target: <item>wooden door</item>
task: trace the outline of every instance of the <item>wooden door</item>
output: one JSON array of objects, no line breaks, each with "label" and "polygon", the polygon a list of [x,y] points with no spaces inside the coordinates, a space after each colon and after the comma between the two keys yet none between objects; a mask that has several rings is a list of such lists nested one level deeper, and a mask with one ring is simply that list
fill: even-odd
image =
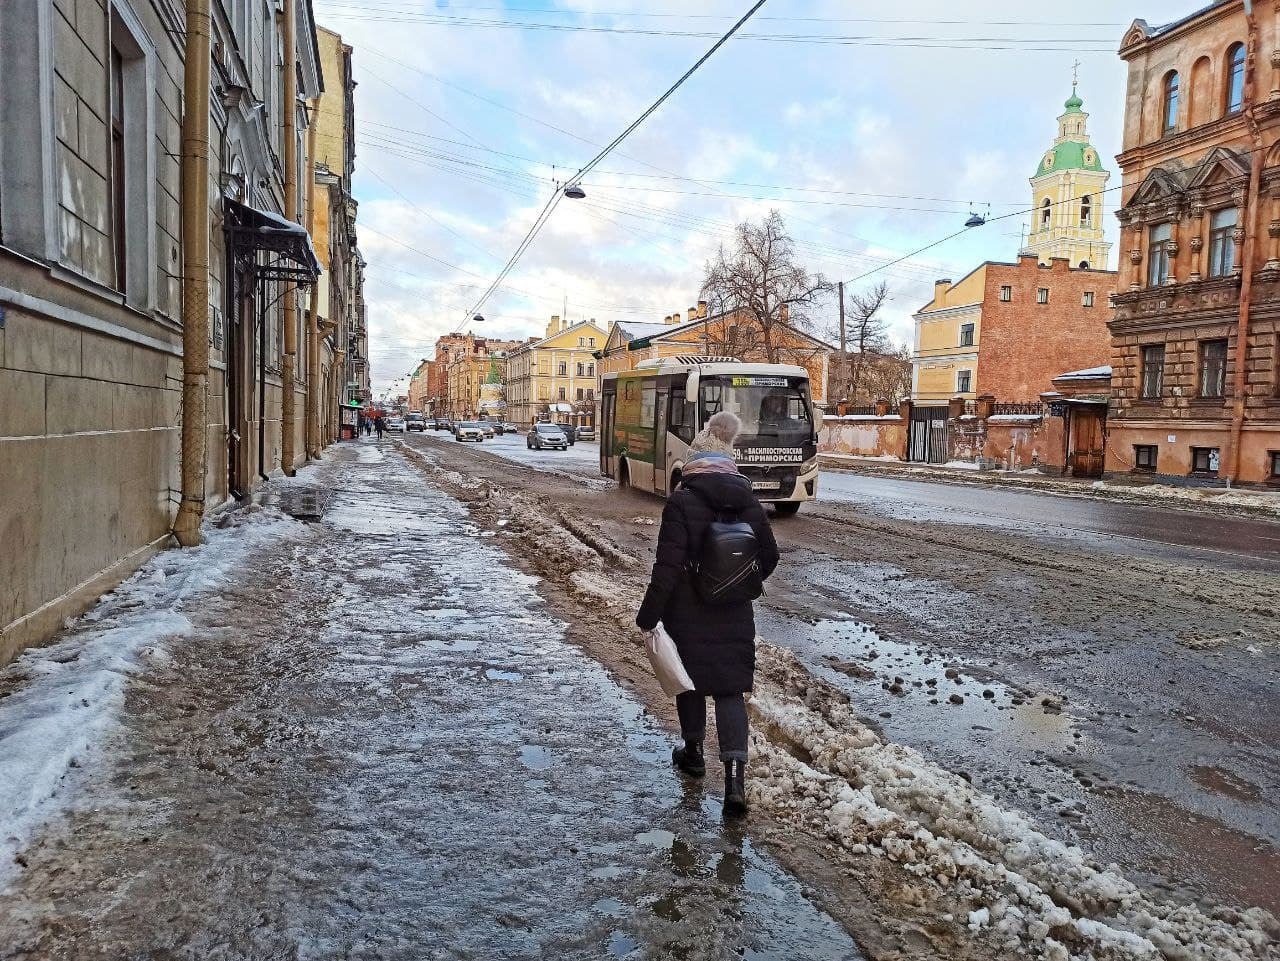
[{"label": "wooden door", "polygon": [[1105,451],[1105,409],[1072,405],[1069,465],[1073,476],[1091,478],[1101,477],[1104,471]]}]

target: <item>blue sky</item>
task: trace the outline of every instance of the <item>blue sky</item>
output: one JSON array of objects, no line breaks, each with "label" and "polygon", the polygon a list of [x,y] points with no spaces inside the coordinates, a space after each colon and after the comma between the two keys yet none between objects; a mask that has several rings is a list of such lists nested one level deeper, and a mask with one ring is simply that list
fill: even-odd
[{"label": "blue sky", "polygon": [[[1190,12],[1197,3],[1158,0],[1137,8],[1106,0],[1035,6],[1005,0],[858,2],[854,0],[771,0],[743,32],[774,38],[733,40],[586,180],[587,200],[563,203],[503,288],[486,303],[476,332],[511,339],[536,334],[567,301],[569,318],[655,320],[695,303],[705,262],[738,221],[780,210],[807,266],[846,281],[961,229],[970,209],[1017,215],[991,223],[860,283],[885,279],[893,292],[887,315],[899,340],[909,339],[911,313],[928,300],[935,276],[958,278],[983,260],[1015,257],[1030,195],[1028,177],[1054,137],[1076,59],[1094,144],[1107,159],[1119,150],[1125,71],[1114,50],[1132,18],[1164,23]],[[469,310],[514,249],[552,190],[645,109],[749,7],[747,0],[428,0],[315,0],[317,19],[353,45],[357,82],[357,194],[367,281],[374,383],[384,387],[430,355],[437,335],[464,327]],[[834,324],[834,300],[814,312],[815,331],[823,334]]]}]

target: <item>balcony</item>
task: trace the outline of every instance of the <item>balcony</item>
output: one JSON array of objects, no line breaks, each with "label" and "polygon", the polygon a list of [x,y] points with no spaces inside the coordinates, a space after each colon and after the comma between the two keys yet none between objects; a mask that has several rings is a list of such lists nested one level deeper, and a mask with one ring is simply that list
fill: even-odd
[{"label": "balcony", "polygon": [[[1239,274],[1116,293],[1113,297],[1115,312],[1109,324],[1113,331],[1131,326],[1140,327],[1150,326],[1153,322],[1196,321],[1238,311],[1241,280]],[[1274,279],[1268,287],[1255,287],[1255,300],[1275,298],[1278,293]],[[1256,276],[1257,281],[1263,281],[1270,271],[1265,271]]]}]

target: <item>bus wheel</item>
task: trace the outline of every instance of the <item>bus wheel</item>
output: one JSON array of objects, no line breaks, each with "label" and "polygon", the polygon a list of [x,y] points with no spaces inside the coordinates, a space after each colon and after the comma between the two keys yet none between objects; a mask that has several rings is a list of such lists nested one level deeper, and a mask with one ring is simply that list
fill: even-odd
[{"label": "bus wheel", "polygon": [[778,517],[791,517],[796,515],[801,506],[800,502],[776,502],[773,506]]},{"label": "bus wheel", "polygon": [[625,490],[630,488],[629,468],[626,460],[622,460],[619,466],[618,473],[618,483],[620,488]]}]

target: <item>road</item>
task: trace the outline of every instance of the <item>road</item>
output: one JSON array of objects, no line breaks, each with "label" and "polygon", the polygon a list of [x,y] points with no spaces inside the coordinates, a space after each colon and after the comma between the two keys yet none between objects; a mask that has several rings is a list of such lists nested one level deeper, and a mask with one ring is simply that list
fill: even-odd
[{"label": "road", "polygon": [[[893,741],[912,746],[1105,863],[1113,860],[1151,889],[1223,903],[1280,908],[1280,890],[1267,880],[1280,876],[1280,695],[1276,620],[1280,607],[1280,524],[1066,497],[824,472],[821,499],[775,525],[785,557],[757,619],[762,636],[792,649],[812,672],[848,694],[862,716]],[[565,452],[528,452],[521,437],[464,449],[431,437],[410,440],[443,466],[556,506],[589,544],[649,557],[661,500],[618,491],[597,476],[594,446]],[[594,650],[607,662],[614,656],[606,638]],[[558,575],[538,568],[550,585]]]}]

